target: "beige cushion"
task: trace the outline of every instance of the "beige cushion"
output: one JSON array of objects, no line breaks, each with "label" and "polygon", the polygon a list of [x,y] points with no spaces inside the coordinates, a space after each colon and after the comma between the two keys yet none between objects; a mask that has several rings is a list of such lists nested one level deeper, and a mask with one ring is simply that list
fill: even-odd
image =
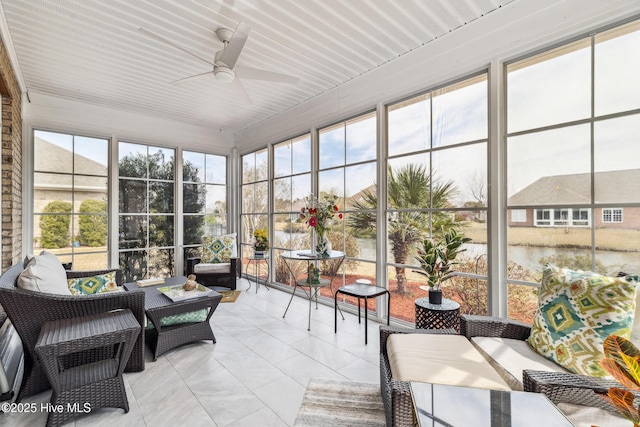
[{"label": "beige cushion", "polygon": [[387,342],[387,351],[393,378],[402,381],[418,381],[438,384],[455,385],[489,389],[510,390],[508,385],[465,337],[458,335],[414,334],[391,334]]},{"label": "beige cushion", "polygon": [[559,403],[557,406],[564,415],[572,422],[575,427],[631,427],[632,423],[620,415],[615,413],[598,408],[566,403]]},{"label": "beige cushion", "polygon": [[24,269],[17,279],[17,286],[22,289],[45,293],[67,295],[71,295],[68,287],[66,273],[59,259],[55,255],[43,250],[39,256],[28,255],[25,259],[24,264]]},{"label": "beige cushion", "polygon": [[229,273],[231,264],[229,263],[199,263],[194,266],[194,272],[196,275],[200,273]]},{"label": "beige cushion", "polygon": [[542,356],[536,352],[524,341],[515,339],[486,337],[472,337],[471,342],[491,365],[513,390],[523,391],[523,370],[528,369],[533,370],[559,372],[569,372],[554,362]]}]

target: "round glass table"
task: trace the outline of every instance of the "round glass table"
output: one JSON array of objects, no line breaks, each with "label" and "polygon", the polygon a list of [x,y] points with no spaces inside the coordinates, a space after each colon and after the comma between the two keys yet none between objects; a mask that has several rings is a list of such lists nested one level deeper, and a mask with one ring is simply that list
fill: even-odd
[{"label": "round glass table", "polygon": [[[314,254],[309,250],[284,251],[280,255],[294,280],[294,287],[291,298],[283,315],[285,317],[298,288],[302,291],[309,301],[308,330],[310,330],[312,301],[315,299],[317,309],[318,305],[317,301],[319,290],[324,287],[329,287],[332,297],[336,295],[333,290],[332,283],[345,258],[345,253],[340,251],[333,250],[328,257],[322,257]],[[298,277],[292,267],[297,262],[302,262],[306,263],[306,267],[304,271],[307,277],[303,279]],[[323,262],[331,262],[335,264],[331,266],[329,275],[322,274],[318,267]],[[344,320],[341,309],[340,314]]]}]

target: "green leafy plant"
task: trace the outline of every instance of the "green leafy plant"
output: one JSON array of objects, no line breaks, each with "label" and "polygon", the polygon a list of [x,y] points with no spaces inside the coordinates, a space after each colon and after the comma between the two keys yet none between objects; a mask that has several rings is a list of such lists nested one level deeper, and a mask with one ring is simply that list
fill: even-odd
[{"label": "green leafy plant", "polygon": [[611,387],[608,391],[608,398],[610,401],[624,417],[633,422],[634,427],[640,426],[640,408],[634,405],[634,394],[629,390],[640,390],[640,351],[631,341],[615,335],[609,335],[604,342],[604,358],[600,361],[601,366],[628,390],[617,387]]},{"label": "green leafy plant", "polygon": [[471,238],[465,237],[463,233],[459,233],[453,228],[451,228],[442,234],[442,238],[438,240],[432,238],[424,239],[422,247],[418,248],[418,255],[414,257],[420,264],[422,270],[413,270],[417,273],[427,277],[428,285],[435,290],[440,290],[441,283],[450,277],[453,265],[458,263],[454,261],[458,255],[467,250],[460,247],[471,240]]},{"label": "green leafy plant", "polygon": [[107,223],[107,201],[93,200],[89,199],[82,202],[79,209],[79,229],[82,242],[91,247],[105,246],[108,232]]},{"label": "green leafy plant", "polygon": [[62,201],[52,201],[45,206],[43,210],[45,214],[40,217],[41,243],[44,248],[51,249],[55,249],[68,246],[69,242],[69,234],[72,205],[68,202]]}]

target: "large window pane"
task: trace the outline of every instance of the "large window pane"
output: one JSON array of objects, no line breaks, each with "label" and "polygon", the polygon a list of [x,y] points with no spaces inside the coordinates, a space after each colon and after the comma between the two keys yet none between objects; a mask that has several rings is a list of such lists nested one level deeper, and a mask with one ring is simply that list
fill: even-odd
[{"label": "large window pane", "polygon": [[344,164],[345,160],[345,126],[344,123],[319,131],[319,168],[324,169],[333,167]]},{"label": "large window pane", "polygon": [[[119,186],[120,192],[119,209],[119,235],[120,267],[125,273],[125,280],[130,281],[150,277],[167,277],[173,274],[174,259],[165,259],[164,255],[173,254],[173,247],[160,252],[153,248],[174,246],[174,179],[175,173],[174,150],[170,149],[119,142],[119,169],[120,173]],[[194,180],[198,175],[183,169],[183,173]],[[153,268],[159,262],[164,264],[164,268]],[[164,254],[161,262],[155,255],[160,253]]]},{"label": "large window pane", "polygon": [[595,112],[596,116],[640,108],[640,81],[638,77],[640,73],[640,56],[636,53],[640,51],[640,20],[631,23],[600,34],[595,37],[596,44],[595,49],[595,76],[594,80],[595,90]]},{"label": "large window pane", "polygon": [[346,122],[346,140],[349,142],[346,145],[346,163],[348,164],[365,161],[376,160],[377,121],[374,113]]},{"label": "large window pane", "polygon": [[33,219],[34,242],[30,252],[37,253],[43,248],[55,254],[64,262],[71,262],[74,270],[93,262],[90,269],[108,268],[108,250],[108,154],[109,140],[50,132],[34,131]]},{"label": "large window pane", "polygon": [[509,137],[507,142],[508,160],[507,172],[509,205],[554,204],[579,203],[588,203],[590,199],[590,182],[589,177],[591,152],[590,147],[590,125],[580,125],[541,132]]},{"label": "large window pane", "polygon": [[426,149],[431,148],[431,109],[430,94],[426,94],[388,107],[388,152],[390,156],[393,156]]},{"label": "large window pane", "polygon": [[448,187],[454,189],[449,192],[448,202],[457,207],[486,207],[488,199],[487,152],[487,143],[468,145],[433,152],[433,181],[436,188],[448,189]]},{"label": "large window pane", "polygon": [[488,104],[487,100],[488,90],[486,75],[477,76],[477,78],[465,80],[459,84],[450,86],[434,91],[432,100],[433,108],[433,139],[435,147],[483,139],[487,139],[488,129]]},{"label": "large window pane", "polygon": [[637,140],[640,133],[640,115],[632,115],[624,117],[595,122],[594,139],[595,194],[595,203],[613,203],[640,202],[640,192],[638,188],[640,177],[640,145]]},{"label": "large window pane", "polygon": [[591,68],[590,40],[582,40],[507,66],[507,93],[508,131],[513,132],[588,118],[590,114],[591,86],[590,80]]}]

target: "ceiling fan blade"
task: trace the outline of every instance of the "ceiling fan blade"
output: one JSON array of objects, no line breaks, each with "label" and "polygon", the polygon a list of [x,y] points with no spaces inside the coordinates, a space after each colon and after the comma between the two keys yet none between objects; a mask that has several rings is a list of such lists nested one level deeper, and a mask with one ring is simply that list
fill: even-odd
[{"label": "ceiling fan blade", "polygon": [[295,84],[299,84],[299,78],[275,72],[250,67],[238,66],[235,70],[236,76],[245,79],[250,79],[267,81],[279,83]]},{"label": "ceiling fan blade", "polygon": [[235,94],[239,96],[242,102],[247,105],[253,105],[253,103],[240,80],[236,78],[231,84],[231,86]]},{"label": "ceiling fan blade", "polygon": [[207,72],[195,75],[190,76],[183,78],[170,82],[170,84],[179,84],[185,82],[185,81],[197,78],[208,75],[212,75],[213,74],[212,70]]},{"label": "ceiling fan blade", "polygon": [[233,69],[242,50],[247,40],[251,28],[246,24],[240,21],[219,59],[222,62],[226,64],[229,68]]},{"label": "ceiling fan blade", "polygon": [[139,27],[138,31],[150,37],[154,38],[179,50],[188,54],[209,64],[215,66],[213,62],[202,57],[201,56],[186,49],[161,36],[154,33],[142,27]]}]

